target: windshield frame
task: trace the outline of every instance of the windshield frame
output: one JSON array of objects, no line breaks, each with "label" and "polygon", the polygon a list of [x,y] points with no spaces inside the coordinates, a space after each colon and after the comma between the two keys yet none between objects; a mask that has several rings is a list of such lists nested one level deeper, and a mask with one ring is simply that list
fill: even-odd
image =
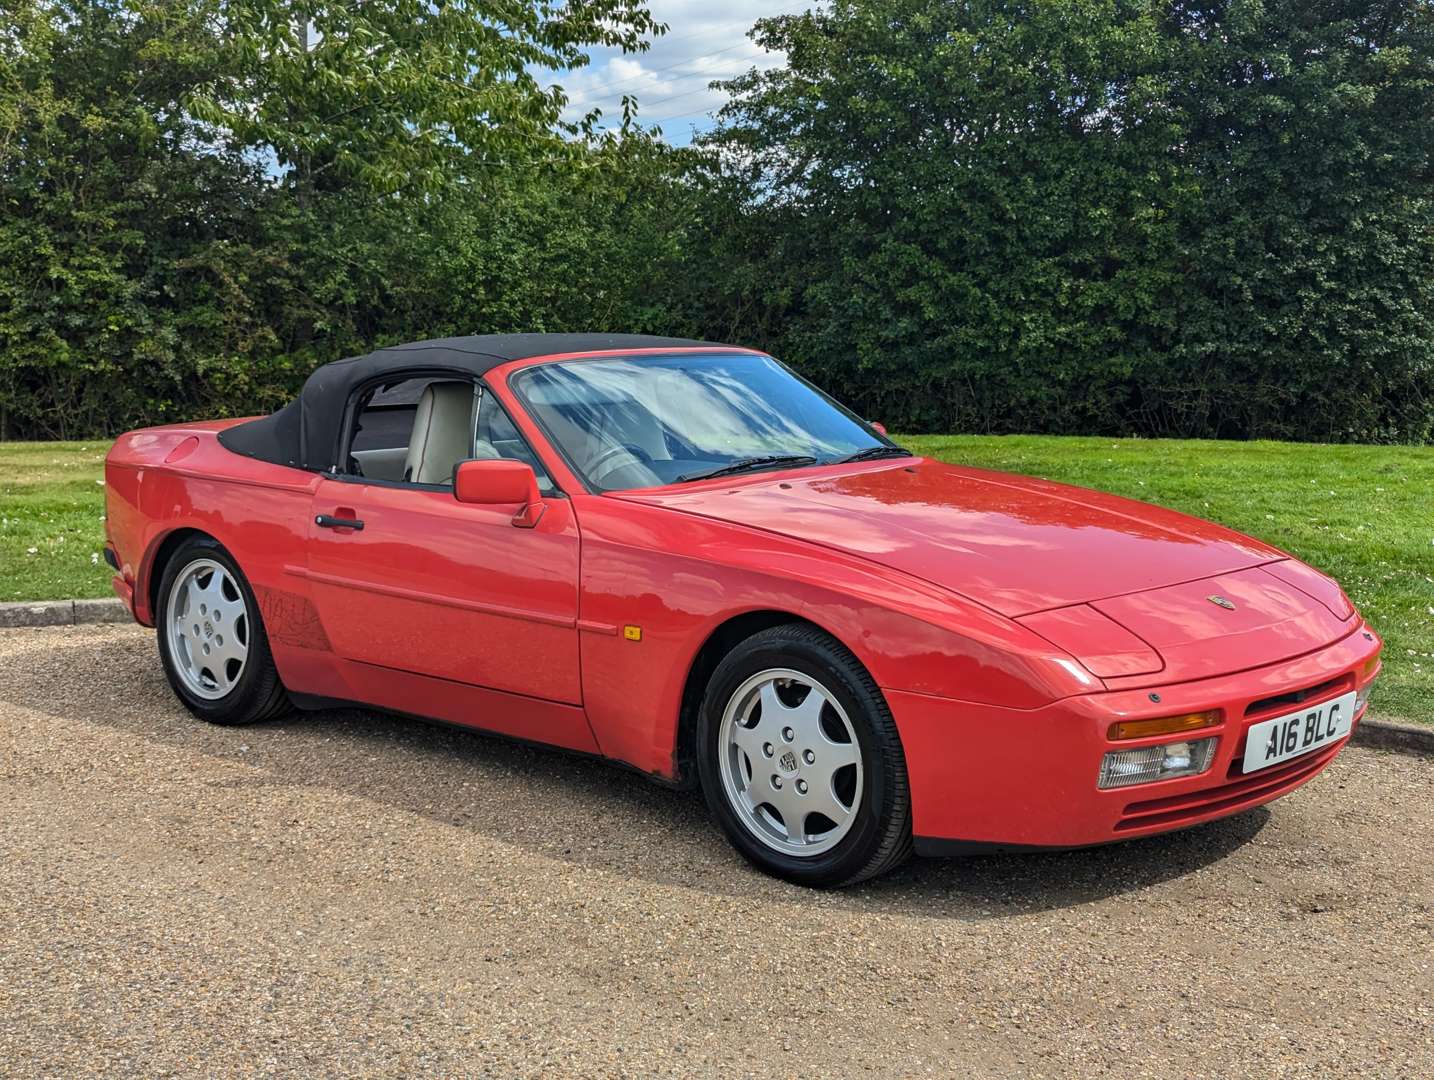
[{"label": "windshield frame", "polygon": [[[620,492],[643,491],[682,486],[681,482],[635,487],[601,487],[594,484],[553,432],[538,409],[534,407],[524,387],[534,372],[551,366],[574,366],[588,363],[616,361],[637,364],[666,361],[685,356],[718,356],[770,363],[808,389],[822,401],[853,422],[879,445],[899,450],[904,449],[876,429],[867,421],[780,360],[766,353],[739,347],[679,348],[656,351],[609,353],[558,357],[525,364],[507,376],[505,382],[527,416],[542,434],[549,446],[587,493],[597,495]],[[814,464],[790,465],[756,471],[748,475],[759,476],[796,469],[808,469],[837,463],[818,459]],[[728,475],[713,480],[731,481],[741,477]],[[702,483],[706,480],[691,480],[686,483]]]}]

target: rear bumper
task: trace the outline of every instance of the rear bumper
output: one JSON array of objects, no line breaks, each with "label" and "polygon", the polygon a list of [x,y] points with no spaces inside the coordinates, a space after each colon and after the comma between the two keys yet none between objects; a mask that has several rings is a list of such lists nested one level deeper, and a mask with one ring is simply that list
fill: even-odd
[{"label": "rear bumper", "polygon": [[[1251,725],[1300,707],[1291,703],[1250,711],[1256,701],[1321,686],[1304,704],[1316,704],[1368,683],[1363,667],[1379,653],[1380,641],[1364,624],[1345,638],[1304,657],[1237,674],[1178,684],[1072,697],[1035,710],[1021,711],[897,691],[886,691],[905,749],[913,803],[913,829],[919,854],[952,854],[995,849],[1084,847],[1174,830],[1238,813],[1280,797],[1311,779],[1338,754],[1347,739],[1247,776],[1240,771],[1246,732]],[[1101,758],[1108,751],[1171,741],[1171,736],[1112,743],[1106,734],[1114,721],[1179,715],[1213,709],[1222,711],[1221,724],[1197,733],[1220,737],[1213,766],[1202,775],[1105,790],[1096,787]]]}]

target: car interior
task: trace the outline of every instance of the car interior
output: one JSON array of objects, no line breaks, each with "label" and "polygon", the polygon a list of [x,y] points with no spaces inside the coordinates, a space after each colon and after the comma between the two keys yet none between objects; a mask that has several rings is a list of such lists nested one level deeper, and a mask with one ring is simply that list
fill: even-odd
[{"label": "car interior", "polygon": [[675,482],[684,473],[710,468],[723,461],[703,453],[682,440],[641,403],[633,398],[619,396],[579,399],[566,393],[565,387],[538,378],[529,385],[528,397],[544,406],[542,418],[552,434],[574,460],[577,467],[596,487],[607,490],[653,486]]},{"label": "car interior", "polygon": [[465,460],[502,458],[522,461],[534,468],[541,490],[551,490],[551,481],[499,402],[478,383],[464,380],[413,378],[378,386],[362,400],[349,446],[348,473],[376,480],[442,486],[451,485],[458,465]]},{"label": "car interior", "polygon": [[745,459],[787,454],[836,459],[879,442],[855,419],[772,361],[717,356],[678,357],[633,364],[616,361],[539,365],[520,372],[514,386],[530,414],[590,486],[602,491],[650,488],[695,478]]}]

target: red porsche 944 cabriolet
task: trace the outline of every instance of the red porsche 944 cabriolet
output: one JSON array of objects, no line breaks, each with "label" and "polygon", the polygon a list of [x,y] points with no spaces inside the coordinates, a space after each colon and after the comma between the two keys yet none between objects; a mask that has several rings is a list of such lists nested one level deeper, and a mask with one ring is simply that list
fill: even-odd
[{"label": "red porsche 944 cabriolet", "polygon": [[1215,525],[1116,496],[915,457],[766,354],[732,346],[628,335],[510,335],[443,339],[387,348],[318,368],[293,403],[264,418],[171,425],[124,434],[107,456],[107,556],[117,590],[141,624],[156,627],[160,657],[174,692],[198,718],[227,725],[259,720],[289,709],[360,703],[599,755],[673,784],[698,784],[732,844],[761,869],[804,884],[841,885],[879,874],[915,853],[1091,845],[1194,825],[1263,804],[1305,783],[1332,760],[1359,721],[1379,665],[1380,641],[1334,581],[1275,548]]}]

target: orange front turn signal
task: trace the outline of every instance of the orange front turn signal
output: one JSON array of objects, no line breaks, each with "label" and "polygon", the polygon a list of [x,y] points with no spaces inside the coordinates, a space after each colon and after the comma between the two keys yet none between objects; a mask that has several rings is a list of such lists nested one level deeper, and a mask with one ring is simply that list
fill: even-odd
[{"label": "orange front turn signal", "polygon": [[1380,663],[1380,658],[1378,654],[1366,661],[1362,667],[1361,676],[1361,680],[1366,679],[1374,675],[1378,668]]},{"label": "orange front turn signal", "polygon": [[1208,711],[1165,718],[1123,721],[1112,724],[1108,732],[1110,740],[1125,740],[1180,733],[1208,727],[1219,723],[1221,714],[1217,709]]}]

